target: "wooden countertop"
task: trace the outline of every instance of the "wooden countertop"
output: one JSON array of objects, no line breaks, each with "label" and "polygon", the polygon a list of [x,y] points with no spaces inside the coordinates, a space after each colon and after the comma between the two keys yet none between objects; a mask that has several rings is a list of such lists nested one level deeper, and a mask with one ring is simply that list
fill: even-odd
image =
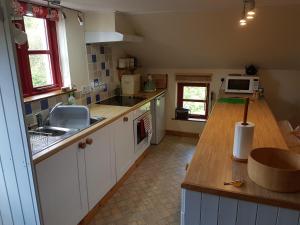
[{"label": "wooden countertop", "polygon": [[[300,210],[300,193],[295,193],[289,194],[272,192],[262,188],[257,185],[250,180],[247,173],[247,164],[236,162],[232,160],[232,154],[235,122],[242,120],[244,105],[236,104],[216,103],[216,104],[197,145],[196,150],[187,172],[185,179],[182,184],[182,188],[188,189],[194,191],[209,193],[244,200],[282,207]],[[273,147],[289,149],[282,135],[275,119],[265,100],[256,100],[255,102],[251,102],[249,108],[249,121],[254,122],[256,126],[254,136],[254,148],[259,147]],[[241,180],[245,181],[245,185],[239,188],[231,186],[224,186],[224,181]]]},{"label": "wooden countertop", "polygon": [[88,128],[83,130],[64,140],[34,155],[33,156],[33,163],[36,164],[46,159],[67,147],[72,144],[79,141],[89,135],[100,129],[105,126],[113,122],[128,113],[135,110],[158,96],[162,94],[167,91],[163,89],[155,91],[157,92],[149,93],[141,92],[135,96],[141,96],[147,99],[132,107],[101,105],[93,104],[91,108],[90,107],[90,112],[91,116],[101,116],[106,118],[106,119]]}]

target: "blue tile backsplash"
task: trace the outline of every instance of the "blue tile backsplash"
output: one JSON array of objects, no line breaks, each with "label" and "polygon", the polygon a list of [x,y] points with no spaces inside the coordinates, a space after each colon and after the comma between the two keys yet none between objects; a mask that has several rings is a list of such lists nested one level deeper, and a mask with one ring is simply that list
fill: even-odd
[{"label": "blue tile backsplash", "polygon": [[41,110],[45,110],[49,108],[48,99],[42,99],[40,102]]},{"label": "blue tile backsplash", "polygon": [[96,102],[100,102],[100,94],[96,94],[95,99],[96,97]]},{"label": "blue tile backsplash", "polygon": [[30,103],[25,103],[25,114],[27,115],[32,114],[32,108]]},{"label": "blue tile backsplash", "polygon": [[[110,95],[113,94],[113,90],[119,82],[118,79],[117,74],[114,73],[114,66],[116,69],[117,65],[113,65],[113,59],[112,52],[113,54],[112,47],[108,45],[104,46],[100,44],[88,44],[90,45],[86,45],[87,51],[87,56],[89,64],[88,65],[89,78],[90,82],[95,84],[94,79],[98,79],[100,84],[107,84],[106,89],[105,87],[105,92],[109,92]],[[93,97],[92,101],[96,100],[95,99],[95,95],[91,96]],[[83,102],[86,102],[86,98],[85,101]],[[96,86],[98,85],[93,85]]]},{"label": "blue tile backsplash", "polygon": [[92,102],[92,100],[91,96],[88,96],[86,99],[87,105],[90,105]]},{"label": "blue tile backsplash", "polygon": [[97,62],[97,56],[96,55],[92,55],[92,62],[95,63]]}]

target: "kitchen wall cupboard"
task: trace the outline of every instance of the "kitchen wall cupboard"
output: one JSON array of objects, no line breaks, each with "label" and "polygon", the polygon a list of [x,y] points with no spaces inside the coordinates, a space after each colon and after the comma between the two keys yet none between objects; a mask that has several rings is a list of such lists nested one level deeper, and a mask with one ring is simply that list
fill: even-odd
[{"label": "kitchen wall cupboard", "polygon": [[182,198],[181,221],[181,225],[300,225],[300,212],[295,210],[277,207],[251,202],[215,195],[182,189]]},{"label": "kitchen wall cupboard", "polygon": [[116,169],[117,181],[121,180],[120,179],[127,171],[134,162],[134,140],[133,119],[133,112],[130,113],[122,117],[112,124],[113,128],[112,127],[114,140],[113,142],[116,156]]}]

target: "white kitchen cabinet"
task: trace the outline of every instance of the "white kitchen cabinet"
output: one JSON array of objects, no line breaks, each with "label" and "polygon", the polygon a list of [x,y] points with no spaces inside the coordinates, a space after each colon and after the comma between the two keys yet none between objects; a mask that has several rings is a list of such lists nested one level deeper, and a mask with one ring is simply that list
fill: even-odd
[{"label": "white kitchen cabinet", "polygon": [[117,181],[121,180],[120,179],[127,171],[133,163],[134,161],[134,141],[133,118],[133,112],[130,112],[132,113],[127,114],[116,121],[112,124],[112,134],[111,134],[114,139],[113,143],[116,156],[116,167]]},{"label": "white kitchen cabinet", "polygon": [[111,125],[104,127],[94,133],[86,138],[86,143],[92,140],[92,144],[87,144],[85,151],[86,173],[87,183],[88,197],[89,209],[92,209],[110,189],[114,186],[116,182],[115,165],[115,155],[112,146]]},{"label": "white kitchen cabinet", "polygon": [[127,171],[134,161],[134,144],[133,121],[133,113],[129,113],[111,124],[100,129],[92,134],[73,144],[41,162],[36,165],[36,172],[44,225],[74,225],[79,223],[84,217],[105,195]]},{"label": "white kitchen cabinet", "polygon": [[78,148],[78,142],[72,145],[36,165],[36,173],[41,206],[44,225],[74,225],[79,223],[82,218],[86,215],[88,211],[85,172],[84,151]]}]

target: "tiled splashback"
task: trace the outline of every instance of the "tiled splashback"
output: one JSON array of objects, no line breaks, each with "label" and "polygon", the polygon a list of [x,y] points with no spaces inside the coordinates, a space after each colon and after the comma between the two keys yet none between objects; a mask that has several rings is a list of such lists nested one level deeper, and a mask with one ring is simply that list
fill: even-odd
[{"label": "tiled splashback", "polygon": [[91,83],[100,81],[100,83],[103,83],[107,84],[109,95],[112,95],[116,80],[114,72],[114,65],[112,52],[112,48],[109,46],[105,46],[98,44],[87,44],[86,46],[87,50],[88,68],[89,76]]},{"label": "tiled splashback", "polygon": [[35,115],[39,113],[41,113],[44,118],[46,118],[48,114],[50,109],[54,107],[54,105],[58,103],[58,102],[62,102],[67,105],[68,101],[69,94],[64,94],[62,95],[54,96],[52,97],[34,101],[30,102],[24,103],[25,113],[25,121],[27,126],[30,127],[36,125],[36,119]]},{"label": "tiled splashback", "polygon": [[[71,93],[67,93],[65,94],[64,94],[47,98],[30,102],[24,103],[25,113],[25,120],[27,127],[31,127],[36,125],[37,124],[36,117],[35,115],[41,113],[41,114],[44,120],[47,116],[48,116],[49,112],[57,103],[62,102],[66,105],[68,104],[68,99]],[[106,90],[97,89],[93,89],[90,93],[84,94],[83,94],[79,91],[74,92],[74,94],[76,102],[75,104],[80,105],[84,105],[88,106],[101,100],[108,98],[108,94]]]},{"label": "tiled splashback", "polygon": [[[98,102],[107,98],[114,95],[114,89],[116,85],[114,82],[117,82],[117,77],[115,80],[115,76],[113,68],[113,62],[112,51],[111,47],[107,46],[103,46],[98,44],[90,44],[86,46],[87,50],[88,65],[88,69],[90,84],[86,86],[79,88],[82,90],[77,90],[74,94],[76,100],[76,104],[81,105],[89,105],[93,103]],[[68,100],[70,93],[65,94],[56,96],[35,101],[26,103],[24,103],[25,107],[25,113],[26,115],[25,120],[28,127],[35,126],[37,123],[35,114],[41,113],[43,118],[47,117],[51,108],[56,104],[62,101],[64,104],[68,104]]]}]

